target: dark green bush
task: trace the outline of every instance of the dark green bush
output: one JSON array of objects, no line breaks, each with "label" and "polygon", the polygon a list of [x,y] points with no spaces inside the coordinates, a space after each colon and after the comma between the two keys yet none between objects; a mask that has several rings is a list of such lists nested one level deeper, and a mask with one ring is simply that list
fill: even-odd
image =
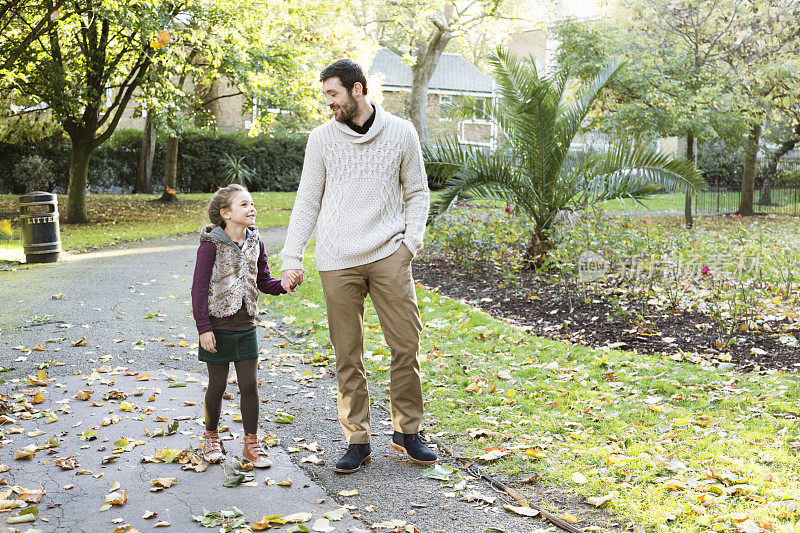
[{"label": "dark green bush", "polygon": [[697,159],[697,165],[703,174],[708,184],[736,188],[740,187],[743,173],[743,156],[740,150],[732,149],[720,140],[716,140],[703,143],[700,148]]},{"label": "dark green bush", "polygon": [[[180,192],[210,192],[223,183],[223,172],[226,156],[239,157],[255,174],[250,186],[253,191],[295,191],[299,182],[307,135],[283,136],[264,135],[250,138],[245,135],[203,131],[185,132],[180,138],[178,156],[178,188]],[[142,133],[136,130],[119,130],[103,145],[94,151],[90,161],[88,183],[90,192],[131,192],[135,183]],[[65,137],[47,139],[33,145],[12,145],[0,143],[0,193],[22,194],[31,186],[26,181],[24,172],[14,172],[24,157],[36,155],[53,166],[56,188],[63,191],[67,189],[69,172],[70,140]],[[163,188],[166,138],[159,137],[156,143],[153,167],[153,190]]]},{"label": "dark green bush", "polygon": [[26,184],[26,192],[41,191],[51,191],[56,184],[52,161],[44,158],[37,154],[33,154],[21,157],[14,169],[12,179],[17,183],[22,183]]},{"label": "dark green bush", "polygon": [[777,183],[783,185],[800,185],[800,168],[793,170],[782,170],[777,172],[776,179]]}]

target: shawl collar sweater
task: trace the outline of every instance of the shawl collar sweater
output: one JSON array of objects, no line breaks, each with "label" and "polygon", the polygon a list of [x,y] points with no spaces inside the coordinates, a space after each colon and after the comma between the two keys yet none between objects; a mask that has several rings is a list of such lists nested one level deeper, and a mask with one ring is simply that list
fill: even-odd
[{"label": "shawl collar sweater", "polygon": [[301,269],[304,251],[316,226],[317,233],[316,248],[317,269],[321,271],[338,270],[366,264],[388,257],[404,243],[414,255],[421,249],[429,204],[429,192],[419,140],[412,123],[387,113],[377,102],[371,102],[375,110],[375,120],[367,133],[359,134],[345,124],[332,119],[311,132],[306,149],[302,174],[282,254],[282,269]]}]

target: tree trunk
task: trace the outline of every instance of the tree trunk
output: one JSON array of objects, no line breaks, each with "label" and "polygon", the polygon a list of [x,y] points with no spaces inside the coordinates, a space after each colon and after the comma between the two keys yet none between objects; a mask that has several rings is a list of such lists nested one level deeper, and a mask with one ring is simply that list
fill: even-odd
[{"label": "tree trunk", "polygon": [[765,206],[773,206],[778,204],[773,203],[771,197],[771,193],[772,179],[774,175],[774,171],[772,174],[768,174],[764,176],[764,181],[762,186],[761,195],[759,200],[758,205]]},{"label": "tree trunk", "polygon": [[447,27],[441,27],[437,26],[431,38],[426,41],[420,41],[417,46],[416,64],[412,66],[412,86],[410,98],[410,119],[423,143],[428,140],[427,118],[428,94],[428,86],[442,53],[452,39],[452,35]]},{"label": "tree trunk", "polygon": [[91,143],[80,141],[82,140],[71,139],[72,143],[69,184],[67,206],[67,222],[74,224],[88,222],[86,211],[86,201],[88,174],[88,167],[91,154],[94,148]]},{"label": "tree trunk", "polygon": [[152,193],[152,171],[156,137],[151,117],[152,111],[148,110],[143,134],[139,160],[138,162],[137,177],[133,193]]},{"label": "tree trunk", "polygon": [[166,149],[165,180],[165,189],[160,199],[162,201],[177,201],[176,193],[177,189],[177,163],[179,142],[178,137],[170,136],[167,141]]},{"label": "tree trunk", "polygon": [[427,122],[427,109],[428,81],[423,81],[424,75],[419,73],[419,69],[412,67],[413,79],[409,106],[410,119],[416,130],[422,143],[426,141],[428,137]]},{"label": "tree trunk", "polygon": [[548,237],[548,231],[533,231],[530,239],[526,247],[526,251],[524,255],[524,261],[529,268],[535,268],[542,265],[547,254],[553,247]]},{"label": "tree trunk", "polygon": [[753,126],[749,134],[746,148],[742,184],[740,202],[737,214],[744,216],[751,216],[755,214],[753,207],[754,186],[760,137],[762,130],[762,125],[759,123]]},{"label": "tree trunk", "polygon": [[765,171],[764,182],[761,197],[759,201],[759,205],[775,205],[771,199],[771,188],[772,182],[777,171],[778,160],[794,148],[800,141],[800,122],[793,127],[793,136],[783,142],[775,152],[770,157]]},{"label": "tree trunk", "polygon": [[[690,229],[693,227],[692,200],[692,195],[690,191],[686,191],[684,210],[686,227]],[[695,163],[694,145],[695,139],[692,131],[688,131],[687,134],[686,159],[691,162]]]}]

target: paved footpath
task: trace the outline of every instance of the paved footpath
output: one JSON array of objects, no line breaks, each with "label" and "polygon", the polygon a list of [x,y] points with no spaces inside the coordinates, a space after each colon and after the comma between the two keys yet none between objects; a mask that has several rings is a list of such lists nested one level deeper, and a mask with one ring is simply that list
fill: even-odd
[{"label": "paved footpath", "polygon": [[[0,361],[5,417],[0,422],[0,532],[6,519],[33,505],[39,512],[34,521],[13,526],[22,531],[35,527],[43,531],[149,531],[161,526],[173,531],[205,531],[192,517],[211,511],[239,509],[250,525],[268,515],[293,522],[269,524],[281,531],[420,531],[425,532],[540,531],[544,523],[508,514],[474,496],[464,499],[419,474],[419,469],[388,451],[389,434],[382,409],[372,409],[378,431],[373,435],[373,464],[353,476],[334,475],[330,468],[345,448],[336,419],[333,373],[304,363],[301,355],[287,350],[286,333],[273,328],[259,328],[262,355],[260,367],[261,433],[274,437],[268,450],[274,466],[236,477],[242,434],[234,372],[223,409],[224,441],[227,451],[226,465],[204,465],[193,452],[200,446],[205,369],[196,359],[197,340],[189,298],[197,240],[196,236],[181,236],[112,247],[96,252],[70,256],[57,264],[25,266],[14,272],[0,272]],[[268,251],[275,253],[282,245],[286,229],[275,228],[261,231]],[[489,487],[470,484],[467,488],[492,499]],[[291,424],[275,423],[287,414],[296,417]],[[229,478],[244,482],[233,488],[223,486]]]}]

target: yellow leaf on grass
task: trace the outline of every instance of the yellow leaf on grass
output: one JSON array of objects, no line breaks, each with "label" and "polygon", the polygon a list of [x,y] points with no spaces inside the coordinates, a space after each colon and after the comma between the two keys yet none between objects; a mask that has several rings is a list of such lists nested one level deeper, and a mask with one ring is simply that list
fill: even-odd
[{"label": "yellow leaf on grass", "polygon": [[665,484],[665,489],[676,490],[683,490],[688,488],[686,484],[682,481],[677,479],[669,479]]},{"label": "yellow leaf on grass", "polygon": [[534,448],[530,448],[525,451],[525,455],[530,458],[533,459],[541,459],[546,457],[546,455],[544,451],[539,449]]},{"label": "yellow leaf on grass", "polygon": [[609,494],[601,497],[591,497],[587,498],[587,502],[597,508],[601,507],[610,501],[614,498],[614,493]]},{"label": "yellow leaf on grass", "polygon": [[773,522],[770,520],[766,518],[762,517],[757,520],[757,525],[763,529],[769,531],[773,530],[775,526]]},{"label": "yellow leaf on grass", "polygon": [[491,447],[486,449],[488,452],[477,457],[479,460],[487,462],[494,461],[501,458],[511,454],[511,451],[501,447]]},{"label": "yellow leaf on grass", "polygon": [[761,533],[762,529],[760,526],[751,519],[749,518],[741,522],[735,523],[737,532],[742,533]]},{"label": "yellow leaf on grass", "polygon": [[578,484],[584,484],[588,482],[588,478],[582,473],[578,472],[574,472],[571,477],[572,477],[573,482],[574,482]]},{"label": "yellow leaf on grass", "polygon": [[702,494],[697,497],[696,501],[701,504],[707,507],[713,506],[716,502],[716,497],[706,494]]},{"label": "yellow leaf on grass", "polygon": [[735,513],[730,516],[731,520],[735,523],[740,523],[745,521],[750,517],[745,513],[737,512],[739,513]]},{"label": "yellow leaf on grass", "polygon": [[571,524],[576,524],[578,521],[577,517],[573,515],[566,513],[561,514],[557,517]]}]

